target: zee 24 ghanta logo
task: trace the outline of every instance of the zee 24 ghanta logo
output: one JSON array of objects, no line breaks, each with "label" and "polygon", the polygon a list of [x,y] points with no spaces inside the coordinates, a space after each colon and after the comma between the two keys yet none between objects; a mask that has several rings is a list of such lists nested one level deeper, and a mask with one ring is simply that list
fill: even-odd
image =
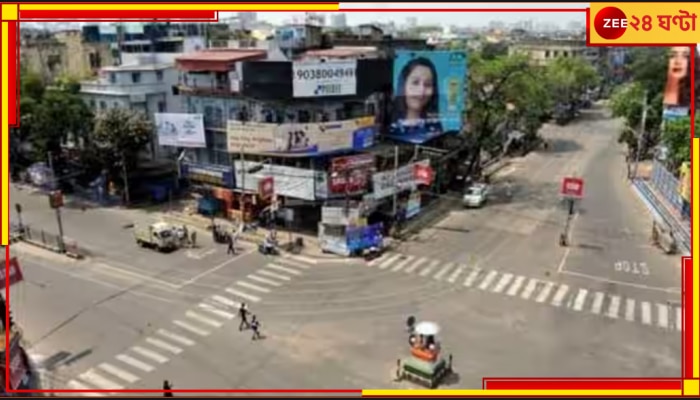
[{"label": "zee 24 ghanta logo", "polygon": [[655,19],[650,15],[644,15],[640,17],[634,15],[628,16],[620,9],[616,7],[605,7],[596,14],[594,21],[594,28],[597,34],[604,39],[609,40],[613,40],[618,39],[623,36],[629,26],[636,31],[650,32],[653,29],[659,29],[667,31],[671,31],[672,27],[677,27],[681,31],[695,31],[696,20],[697,16],[684,10],[679,10],[677,14],[673,15],[655,15],[657,23],[656,28],[654,24]]}]

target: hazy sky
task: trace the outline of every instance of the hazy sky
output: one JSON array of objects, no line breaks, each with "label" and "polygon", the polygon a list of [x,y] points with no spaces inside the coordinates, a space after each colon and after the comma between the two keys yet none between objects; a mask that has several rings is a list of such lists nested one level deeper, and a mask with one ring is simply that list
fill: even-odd
[{"label": "hazy sky", "polygon": [[[560,13],[526,12],[509,13],[505,12],[464,12],[460,13],[450,12],[393,12],[389,10],[400,8],[427,8],[427,4],[413,3],[341,3],[340,8],[347,10],[358,8],[368,8],[375,9],[379,12],[347,12],[347,24],[353,25],[375,21],[380,22],[395,22],[402,25],[410,17],[416,17],[419,24],[438,24],[464,26],[485,26],[491,21],[501,21],[508,23],[531,19],[536,23],[555,23],[561,26],[574,22],[585,23],[585,12]],[[590,3],[432,3],[428,7],[435,8],[484,8],[497,9],[518,8],[522,9],[541,8],[580,9],[588,7]],[[280,13],[269,12],[265,13],[258,13],[258,18],[272,23],[279,24],[289,20],[295,14],[304,14],[289,12]]]}]

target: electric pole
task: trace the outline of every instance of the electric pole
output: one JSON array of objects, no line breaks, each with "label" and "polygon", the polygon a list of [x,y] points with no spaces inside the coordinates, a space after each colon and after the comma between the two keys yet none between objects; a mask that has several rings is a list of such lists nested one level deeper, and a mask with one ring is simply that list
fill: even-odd
[{"label": "electric pole", "polygon": [[640,130],[637,135],[637,142],[633,174],[632,178],[637,178],[638,170],[639,163],[641,155],[641,148],[644,142],[645,136],[646,121],[648,112],[648,93],[645,89],[644,93],[642,114],[640,126]]}]

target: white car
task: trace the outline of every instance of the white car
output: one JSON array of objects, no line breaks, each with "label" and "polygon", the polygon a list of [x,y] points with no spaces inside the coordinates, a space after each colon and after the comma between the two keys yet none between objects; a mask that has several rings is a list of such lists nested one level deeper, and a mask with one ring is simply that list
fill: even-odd
[{"label": "white car", "polygon": [[463,207],[477,208],[483,206],[486,201],[488,194],[488,185],[480,183],[479,184],[475,184],[467,188],[463,196]]}]

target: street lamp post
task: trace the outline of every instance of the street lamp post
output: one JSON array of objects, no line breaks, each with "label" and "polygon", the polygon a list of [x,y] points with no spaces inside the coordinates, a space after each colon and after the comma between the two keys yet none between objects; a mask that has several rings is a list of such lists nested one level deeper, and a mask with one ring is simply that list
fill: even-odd
[{"label": "street lamp post", "polygon": [[645,136],[646,121],[648,112],[648,93],[645,89],[643,100],[643,105],[640,130],[637,135],[637,144],[636,148],[634,164],[634,168],[632,178],[637,178],[638,172],[638,168],[641,155],[641,148],[643,144]]}]

